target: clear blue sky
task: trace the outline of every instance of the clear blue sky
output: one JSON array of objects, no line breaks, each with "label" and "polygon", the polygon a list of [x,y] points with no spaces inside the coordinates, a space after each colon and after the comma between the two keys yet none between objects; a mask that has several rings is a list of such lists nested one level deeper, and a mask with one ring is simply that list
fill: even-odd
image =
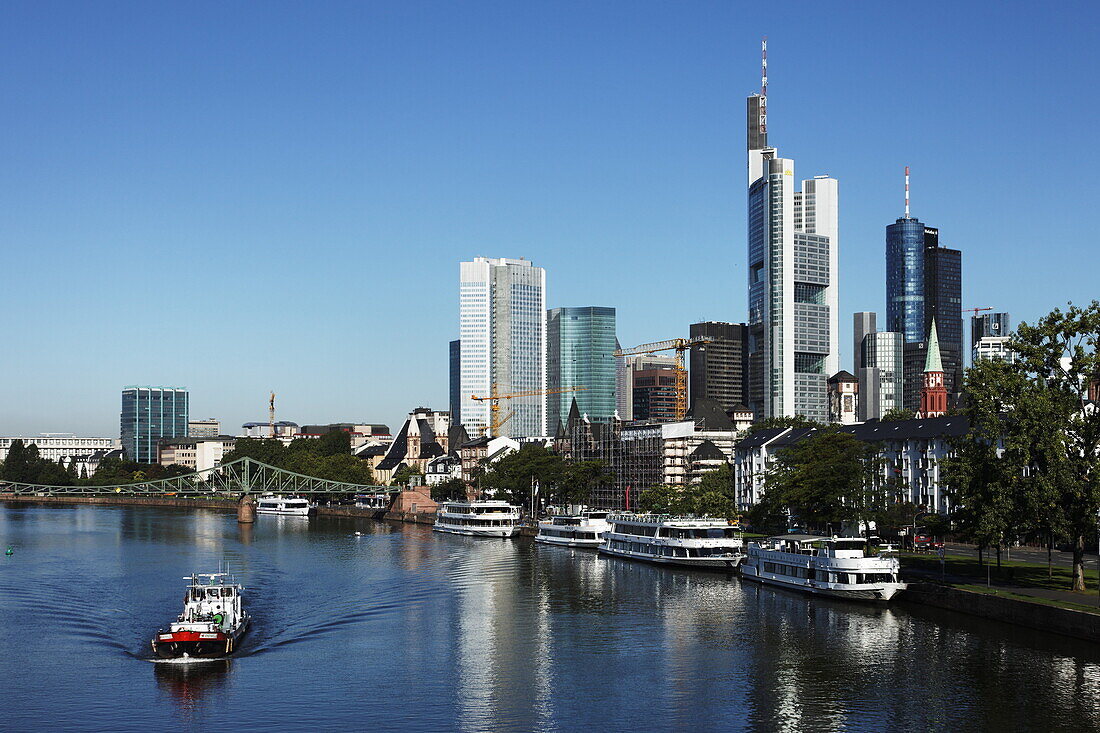
[{"label": "clear blue sky", "polygon": [[348,3],[146,3],[8,2],[0,10],[0,257],[4,318],[0,373],[0,435],[54,431],[117,436],[120,387],[133,383],[187,386],[194,417],[217,416],[234,432],[244,420],[264,419],[268,389],[279,393],[280,418],[306,422],[398,421],[415,405],[447,408],[447,342],[457,335],[457,262],[475,256],[525,256],[548,269],[548,306],[614,305],[623,345],[684,335],[691,321],[745,319],[744,97],[759,86],[759,36],[769,35],[770,142],[796,161],[799,179],[827,172],[841,180],[841,364],[848,367],[853,310],[884,311],[884,227],[902,213],[902,166],[912,165],[913,214],[941,230],[941,242],[964,251],[964,306],[993,306],[1021,320],[1096,295],[1097,101],[1096,3],[1035,3],[432,2]]}]

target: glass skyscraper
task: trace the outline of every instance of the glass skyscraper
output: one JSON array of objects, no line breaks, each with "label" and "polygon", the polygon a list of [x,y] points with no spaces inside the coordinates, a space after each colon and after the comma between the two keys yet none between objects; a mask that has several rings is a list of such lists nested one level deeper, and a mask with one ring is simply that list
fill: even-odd
[{"label": "glass skyscraper", "polygon": [[616,346],[616,312],[614,308],[590,306],[557,308],[549,310],[547,316],[547,390],[583,386],[584,391],[547,395],[547,435],[554,435],[567,418],[572,400],[576,399],[579,411],[595,422],[607,422],[616,412],[617,365],[614,353]]},{"label": "glass skyscraper", "polygon": [[936,325],[945,375],[945,385],[951,398],[956,398],[962,380],[963,333],[961,287],[961,251],[939,246],[939,230],[927,226],[915,218],[903,217],[886,227],[887,291],[887,330],[901,332],[905,342],[904,408],[916,411],[918,407],[927,339],[933,319]]},{"label": "glass skyscraper", "polygon": [[[490,426],[489,402],[470,400],[471,395],[488,396],[495,385],[498,394],[544,390],[546,383],[546,347],[545,270],[524,259],[490,258],[479,257],[460,264],[460,412],[463,423],[470,437],[481,436]],[[544,395],[505,400],[500,414],[509,416],[497,433],[515,438],[542,435],[546,425]]]},{"label": "glass skyscraper", "polygon": [[158,461],[158,445],[160,440],[168,438],[182,438],[188,436],[189,395],[185,389],[160,387],[128,386],[123,389],[120,428],[122,447],[127,458],[142,463],[154,463]]},{"label": "glass skyscraper", "polygon": [[461,340],[454,340],[449,342],[449,407],[452,424],[461,424]]}]

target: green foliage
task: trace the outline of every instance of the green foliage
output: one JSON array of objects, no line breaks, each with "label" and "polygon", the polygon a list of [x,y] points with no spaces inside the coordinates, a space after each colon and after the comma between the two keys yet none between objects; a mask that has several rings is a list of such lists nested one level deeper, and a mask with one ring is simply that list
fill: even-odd
[{"label": "green foliage", "polygon": [[642,511],[670,514],[719,517],[732,519],[737,517],[732,468],[727,463],[715,470],[706,473],[698,484],[682,488],[663,485],[652,487],[642,492],[638,498],[638,506]]},{"label": "green foliage", "polygon": [[222,461],[223,464],[244,457],[301,474],[329,480],[357,484],[370,485],[374,483],[373,473],[367,463],[352,455],[350,451],[350,436],[344,431],[336,430],[317,438],[299,438],[286,445],[276,439],[263,439],[241,438],[236,441],[234,450],[226,454]]},{"label": "green foliage", "polygon": [[893,408],[880,417],[880,422],[889,422],[909,420],[914,419],[914,411],[903,408]]},{"label": "green foliage", "polygon": [[467,499],[467,485],[462,479],[455,477],[431,486],[431,498],[437,502],[463,500]]},{"label": "green foliage", "polygon": [[40,457],[36,444],[25,445],[22,440],[16,439],[11,444],[7,458],[0,468],[0,479],[16,482],[50,485],[68,486],[76,483],[75,467],[70,470],[48,459]]},{"label": "green foliage", "polygon": [[390,483],[391,486],[398,486],[405,487],[409,485],[409,482],[412,477],[418,477],[422,475],[418,467],[401,464],[394,473]]},{"label": "green foliage", "polygon": [[752,424],[747,430],[747,434],[751,434],[761,430],[776,428],[820,428],[825,426],[802,415],[792,415],[794,416],[771,417]]},{"label": "green foliage", "polygon": [[842,522],[866,519],[884,501],[871,490],[875,485],[875,469],[878,463],[877,454],[873,447],[859,441],[849,433],[840,432],[835,428],[825,428],[817,433],[777,453],[774,465],[766,479],[765,494],[773,515],[787,509],[806,526],[824,530],[831,524],[837,531]]},{"label": "green foliage", "polygon": [[566,464],[561,456],[539,444],[530,443],[521,445],[520,449],[505,456],[489,465],[480,480],[481,489],[495,491],[495,497],[525,507],[530,501],[532,481],[536,482],[541,489],[543,497],[553,496],[564,475]]},{"label": "green foliage", "polygon": [[103,459],[92,476],[85,481],[86,485],[101,486],[119,485],[164,479],[187,474],[191,472],[188,468],[174,464],[166,467],[158,464],[144,464],[111,456]]},{"label": "green foliage", "polygon": [[547,498],[551,503],[560,505],[573,504],[590,504],[592,492],[596,489],[610,483],[613,479],[604,462],[596,460],[562,463],[558,482],[547,489]]}]

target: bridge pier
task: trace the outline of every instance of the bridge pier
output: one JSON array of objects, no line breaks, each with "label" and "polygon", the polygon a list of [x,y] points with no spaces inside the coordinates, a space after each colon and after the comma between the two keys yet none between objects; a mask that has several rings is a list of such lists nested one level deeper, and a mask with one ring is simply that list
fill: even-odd
[{"label": "bridge pier", "polygon": [[251,498],[248,494],[244,494],[238,502],[237,509],[237,521],[242,524],[253,523],[255,520],[255,506]]}]

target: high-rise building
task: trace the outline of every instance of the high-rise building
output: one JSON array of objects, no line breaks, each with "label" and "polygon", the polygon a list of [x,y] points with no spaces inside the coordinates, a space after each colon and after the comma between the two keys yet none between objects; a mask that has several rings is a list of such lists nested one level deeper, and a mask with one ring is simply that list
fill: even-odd
[{"label": "high-rise building", "polygon": [[859,417],[860,421],[880,418],[891,410],[903,407],[904,385],[904,344],[902,334],[896,332],[885,331],[866,334],[860,348],[860,388]]},{"label": "high-rise building", "polygon": [[983,358],[1006,359],[1010,361],[1014,359],[1014,355],[1007,347],[1011,334],[1010,315],[1006,313],[989,313],[981,315],[976,315],[971,318],[971,340],[972,360],[976,362]]},{"label": "high-rise building", "polygon": [[449,407],[452,424],[457,425],[462,424],[461,415],[461,339],[449,341]]},{"label": "high-rise building", "polygon": [[122,392],[122,404],[120,425],[122,447],[127,458],[142,463],[156,463],[158,459],[158,444],[161,439],[187,437],[188,427],[189,394],[185,389],[143,386],[126,386]]},{"label": "high-rise building", "polygon": [[917,411],[927,348],[925,337],[934,319],[937,323],[945,386],[952,399],[956,399],[961,386],[963,359],[963,330],[961,304],[961,251],[939,246],[939,230],[925,225],[907,214],[886,228],[887,288],[887,328],[904,334],[906,354],[904,376],[905,384],[904,407]]},{"label": "high-rise building", "polygon": [[746,402],[745,378],[747,374],[746,325],[742,324],[721,322],[702,322],[689,325],[689,337],[708,337],[708,342],[695,345],[690,350],[689,405],[701,398],[714,399],[727,413]]},{"label": "high-rise building", "polygon": [[674,422],[678,420],[677,407],[676,368],[672,367],[639,369],[633,372],[633,417],[634,421],[659,422]]},{"label": "high-rise building", "polygon": [[766,88],[748,98],[748,337],[748,406],[758,419],[799,414],[825,423],[828,418],[827,377],[839,371],[837,259],[838,249],[838,181],[825,175],[802,181],[800,191],[796,186],[793,160],[778,157],[777,150],[766,143]]},{"label": "high-rise building", "polygon": [[[633,390],[631,361],[629,356],[616,356],[616,399],[617,413],[620,419],[629,423],[632,419]],[[616,337],[615,344],[616,351],[621,350],[621,345]]]},{"label": "high-rise building", "polygon": [[607,422],[616,413],[617,378],[615,350],[616,311],[613,307],[558,307],[547,312],[547,390],[584,387],[583,391],[548,394],[546,435],[555,435],[567,419],[572,401],[576,400],[580,412],[594,422]]},{"label": "high-rise building", "polygon": [[[489,395],[494,386],[498,394],[544,390],[546,385],[546,345],[545,270],[524,259],[492,258],[479,257],[460,264],[460,383],[461,389],[460,414],[469,436],[477,436],[489,429],[490,411],[488,402],[471,400],[470,395]],[[499,429],[499,434],[515,438],[542,435],[545,428],[545,396],[511,398],[501,414],[510,416]]]},{"label": "high-rise building", "polygon": [[853,373],[858,374],[860,369],[866,366],[862,361],[862,350],[864,338],[869,334],[877,332],[877,314],[873,312],[855,312],[853,316]]}]

